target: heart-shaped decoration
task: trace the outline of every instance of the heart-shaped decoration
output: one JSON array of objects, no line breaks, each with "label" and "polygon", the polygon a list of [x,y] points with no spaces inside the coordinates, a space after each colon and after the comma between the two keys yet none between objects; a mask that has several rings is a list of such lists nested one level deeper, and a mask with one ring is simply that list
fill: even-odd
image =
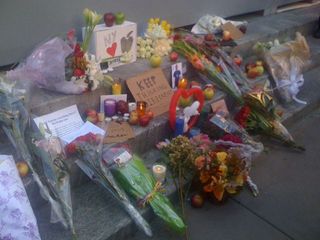
[{"label": "heart-shaped decoration", "polygon": [[[200,103],[198,108],[198,112],[201,112],[202,108],[204,104],[204,96],[202,90],[198,88],[192,88],[190,89],[178,89],[173,95],[171,99],[169,111],[169,119],[170,127],[174,130],[175,130],[176,120],[176,109],[179,103],[179,99],[180,97],[187,98],[191,97],[191,96],[197,101]],[[196,124],[198,119],[199,115],[198,115],[191,117],[191,118],[188,123],[188,131]]]},{"label": "heart-shaped decoration", "polygon": [[106,50],[109,55],[113,57],[114,57],[116,52],[117,44],[115,41],[114,44],[113,42],[110,48],[109,46]]}]

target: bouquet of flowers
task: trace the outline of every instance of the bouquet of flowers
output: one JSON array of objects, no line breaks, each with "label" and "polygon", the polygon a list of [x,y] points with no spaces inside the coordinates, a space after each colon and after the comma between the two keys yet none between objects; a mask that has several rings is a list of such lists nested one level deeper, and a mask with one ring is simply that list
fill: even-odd
[{"label": "bouquet of flowers", "polygon": [[6,73],[9,80],[16,80],[23,81],[27,80],[32,83],[41,88],[68,94],[77,94],[96,89],[98,85],[104,78],[98,62],[93,55],[89,56],[88,57],[87,50],[92,34],[94,28],[97,24],[101,20],[102,16],[90,10],[86,9],[83,12],[86,24],[84,40],[82,44],[76,43],[75,36],[75,29],[68,32],[66,39],[55,37],[36,47],[31,54],[25,61],[21,62],[17,68]]},{"label": "bouquet of flowers", "polygon": [[41,178],[43,183],[50,189],[50,193],[54,199],[56,199],[60,206],[61,210],[61,216],[57,217],[54,210],[52,211],[51,218],[51,222],[55,222],[60,221],[67,229],[67,227],[71,229],[73,236],[75,236],[75,231],[73,223],[72,214],[73,213],[72,208],[71,194],[70,179],[69,169],[66,163],[66,156],[59,138],[52,136],[48,138],[43,138],[39,136],[35,136],[31,142],[30,145],[31,152],[34,154],[34,158],[41,160],[42,166],[37,166],[38,171],[42,171]]},{"label": "bouquet of flowers", "polygon": [[112,194],[121,204],[140,229],[148,236],[152,236],[152,232],[149,225],[137,210],[130,202],[126,194],[118,185],[110,171],[106,166],[102,160],[103,138],[105,136],[90,133],[78,137],[70,143],[66,145],[65,149],[68,155],[77,157],[78,160],[76,162],[89,178],[95,182],[100,185],[106,190]]},{"label": "bouquet of flowers", "polygon": [[226,151],[210,150],[205,154],[197,157],[194,162],[195,167],[199,170],[199,178],[204,192],[214,197],[218,201],[222,201],[226,193],[233,194],[237,193],[243,186],[245,182],[248,175],[248,170],[247,165],[244,159],[239,158],[236,152],[230,151]]},{"label": "bouquet of flowers", "polygon": [[127,192],[137,200],[139,205],[143,207],[147,204],[151,204],[150,205],[156,215],[160,217],[169,227],[179,233],[183,232],[185,229],[185,225],[183,221],[175,211],[168,198],[162,194],[163,188],[160,182],[157,183],[145,166],[143,162],[138,156],[134,155],[133,156],[124,148],[112,148],[105,151],[103,158],[105,162],[112,172],[118,182],[123,188]]},{"label": "bouquet of flowers", "polygon": [[[45,178],[49,176],[49,174],[44,176],[38,166],[37,162],[33,160],[33,159],[26,143],[26,130],[29,119],[29,115],[24,105],[25,91],[17,88],[12,84],[8,84],[4,79],[0,77],[0,125],[16,150],[18,160],[22,160],[26,161],[30,169],[33,173],[33,176],[35,181],[39,187],[43,197],[48,200],[56,217],[56,221],[60,221],[64,226],[70,228],[75,238],[75,234],[72,222],[72,218],[71,201],[69,201],[70,195],[68,181],[68,176],[59,179],[66,181],[60,185],[58,179],[54,179],[59,170],[54,168],[52,160],[54,159],[48,157],[43,163],[48,165],[45,171],[54,171],[51,180]],[[52,182],[47,186],[48,181]],[[61,189],[67,189],[65,191]]]},{"label": "bouquet of flowers", "polygon": [[[228,68],[226,62],[230,62],[227,55],[222,50],[217,48],[213,51],[207,49],[203,44],[202,39],[189,34],[187,34],[182,37],[177,37],[173,45],[173,49],[183,55],[193,66],[197,70],[202,74],[203,74],[223,91],[230,96],[241,106],[246,105],[250,107],[251,111],[251,115],[255,117],[253,122],[258,124],[252,124],[250,125],[252,132],[265,135],[281,140],[286,145],[302,151],[304,149],[296,145],[286,128],[281,124],[274,110],[274,103],[273,98],[264,91],[254,91],[250,89],[246,83],[246,78],[241,74],[241,70],[237,69],[234,65],[229,63]],[[240,82],[236,82],[234,79],[234,73],[238,73],[238,76],[242,77]],[[233,74],[229,73],[229,69],[233,69]],[[263,123],[263,126],[259,125],[259,122]],[[220,56],[218,60],[216,56]]]},{"label": "bouquet of flowers", "polygon": [[273,99],[271,96],[262,91],[258,91],[256,92],[251,92],[244,96],[245,102],[246,103],[240,110],[235,117],[235,120],[245,129],[250,133],[259,134],[265,135],[277,140],[288,146],[301,151],[305,151],[305,148],[296,144],[293,139],[293,138],[286,128],[282,125],[276,112],[275,111]]},{"label": "bouquet of flowers", "polygon": [[148,22],[148,27],[144,37],[138,37],[137,42],[137,57],[149,59],[152,55],[163,56],[167,55],[172,51],[171,45],[173,41],[170,37],[172,32],[171,31],[172,25],[165,20],[160,21],[160,18],[150,18]]}]

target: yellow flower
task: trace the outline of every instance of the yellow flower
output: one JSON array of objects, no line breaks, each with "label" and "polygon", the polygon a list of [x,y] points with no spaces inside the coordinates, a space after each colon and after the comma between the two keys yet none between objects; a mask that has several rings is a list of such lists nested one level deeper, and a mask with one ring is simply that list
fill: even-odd
[{"label": "yellow flower", "polygon": [[154,24],[155,22],[154,18],[150,18],[148,22],[150,24]]},{"label": "yellow flower", "polygon": [[227,174],[228,169],[226,165],[225,164],[221,164],[219,167],[219,171],[221,176],[225,177]]},{"label": "yellow flower", "polygon": [[236,184],[239,186],[243,186],[244,182],[244,179],[242,174],[240,175],[238,175],[235,180]]},{"label": "yellow flower", "polygon": [[154,19],[155,24],[159,24],[160,20],[160,18],[155,18],[155,21]]},{"label": "yellow flower", "polygon": [[228,155],[226,152],[218,152],[216,153],[217,159],[218,161],[222,163],[225,163],[226,159]]}]

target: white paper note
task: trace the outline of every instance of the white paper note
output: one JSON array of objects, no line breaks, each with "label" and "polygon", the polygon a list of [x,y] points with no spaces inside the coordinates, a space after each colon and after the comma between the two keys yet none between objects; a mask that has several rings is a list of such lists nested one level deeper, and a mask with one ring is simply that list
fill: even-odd
[{"label": "white paper note", "polygon": [[34,118],[34,120],[39,129],[43,129],[46,133],[46,137],[50,136],[51,134],[58,137],[63,138],[63,137],[72,133],[80,129],[84,123],[79,113],[78,109],[76,105],[72,105],[72,106],[65,108],[49,114],[41,116],[41,117]]}]

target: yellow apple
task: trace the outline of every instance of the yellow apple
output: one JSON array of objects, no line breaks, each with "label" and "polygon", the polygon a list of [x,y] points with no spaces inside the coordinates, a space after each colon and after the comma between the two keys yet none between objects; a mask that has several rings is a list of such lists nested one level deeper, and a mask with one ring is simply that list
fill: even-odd
[{"label": "yellow apple", "polygon": [[24,161],[19,161],[21,162],[17,162],[16,165],[16,166],[21,177],[24,177],[28,175],[29,169],[29,168],[26,162]]},{"label": "yellow apple", "polygon": [[155,68],[160,66],[162,62],[162,58],[160,56],[156,55],[152,55],[150,59],[149,60],[151,66]]}]

